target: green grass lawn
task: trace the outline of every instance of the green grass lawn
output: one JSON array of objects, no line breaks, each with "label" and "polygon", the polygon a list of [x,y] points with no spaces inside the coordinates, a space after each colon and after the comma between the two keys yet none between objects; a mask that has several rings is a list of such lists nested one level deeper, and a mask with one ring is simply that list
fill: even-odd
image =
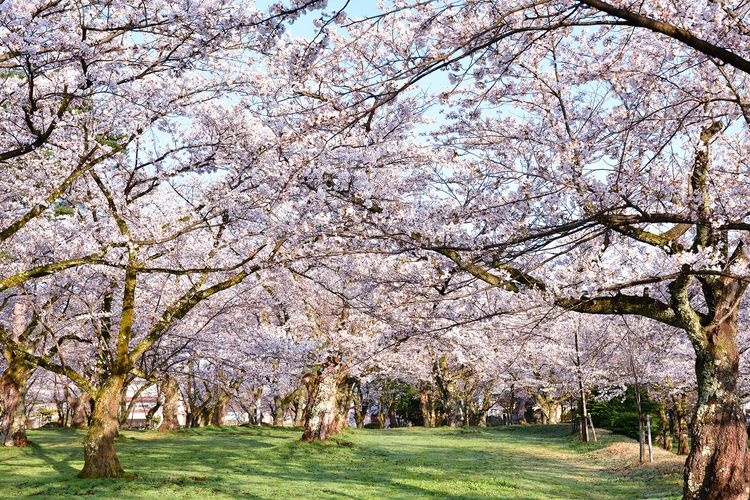
[{"label": "green grass lawn", "polygon": [[460,497],[465,498],[615,498],[678,497],[680,493],[679,458],[660,450],[656,465],[634,466],[637,450],[635,443],[621,436],[604,435],[597,444],[580,444],[570,435],[568,426],[517,426],[499,429],[409,428],[390,430],[352,430],[330,443],[299,443],[300,429],[281,428],[208,428],[167,433],[125,431],[117,447],[124,468],[135,477],[119,480],[80,480],[75,477],[82,465],[81,432],[69,430],[42,430],[29,433],[36,446],[24,449],[0,448],[0,498],[39,496],[46,498],[71,495],[116,498],[301,498],[349,497],[370,498]]}]

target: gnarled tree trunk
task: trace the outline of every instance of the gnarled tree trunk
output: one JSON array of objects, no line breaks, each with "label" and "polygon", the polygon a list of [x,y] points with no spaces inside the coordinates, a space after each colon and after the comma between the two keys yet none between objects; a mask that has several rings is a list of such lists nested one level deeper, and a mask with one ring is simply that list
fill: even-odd
[{"label": "gnarled tree trunk", "polygon": [[162,414],[162,422],[158,429],[160,431],[167,431],[179,429],[178,413],[180,397],[178,382],[172,377],[167,377],[161,385],[161,390],[164,396],[164,402]]},{"label": "gnarled tree trunk", "polygon": [[90,425],[84,441],[84,466],[78,477],[83,478],[112,478],[121,477],[125,474],[114,448],[114,441],[118,434],[118,422],[117,415],[119,407],[120,394],[124,381],[124,375],[114,375],[109,377],[96,393],[94,397],[95,404]]},{"label": "gnarled tree trunk", "polygon": [[698,401],[691,431],[692,445],[685,467],[684,498],[717,499],[747,499],[750,495],[748,436],[743,412],[736,390],[739,368],[739,353],[737,345],[738,311],[733,301],[724,301],[729,303],[720,305],[715,316],[716,320],[702,330],[703,335],[693,336],[696,353],[696,371],[698,382]]}]

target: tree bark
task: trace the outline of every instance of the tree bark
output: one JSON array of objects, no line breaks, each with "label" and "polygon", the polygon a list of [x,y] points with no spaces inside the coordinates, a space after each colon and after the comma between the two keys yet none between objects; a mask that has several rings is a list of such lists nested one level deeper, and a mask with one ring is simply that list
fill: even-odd
[{"label": "tree bark", "polygon": [[208,419],[211,425],[221,426],[225,424],[226,410],[228,404],[231,398],[232,397],[222,389],[220,391],[215,404]]},{"label": "tree bark", "polygon": [[735,391],[739,372],[739,353],[737,345],[738,311],[736,307],[728,308],[723,304],[717,308],[714,322],[704,329],[703,342],[694,342],[696,353],[696,371],[698,383],[698,400],[691,430],[692,446],[685,467],[684,499],[746,499],[750,496],[748,438],[742,407]]},{"label": "tree bark", "polygon": [[117,414],[119,406],[120,392],[124,382],[124,375],[111,375],[97,392],[94,398],[95,403],[90,426],[84,441],[84,466],[79,475],[80,478],[115,478],[124,476],[124,472],[114,448],[114,441],[118,434],[118,425]]},{"label": "tree bark", "polygon": [[168,377],[163,382],[161,386],[161,390],[164,395],[164,402],[162,414],[162,422],[158,429],[160,431],[169,431],[179,429],[179,424],[178,415],[180,396],[178,383],[174,378]]},{"label": "tree bark", "polygon": [[322,441],[339,432],[337,424],[337,415],[338,405],[337,397],[340,374],[339,360],[330,356],[314,373],[308,374],[305,378],[305,383],[307,387],[308,399],[305,411],[305,429],[301,440],[308,442]]}]

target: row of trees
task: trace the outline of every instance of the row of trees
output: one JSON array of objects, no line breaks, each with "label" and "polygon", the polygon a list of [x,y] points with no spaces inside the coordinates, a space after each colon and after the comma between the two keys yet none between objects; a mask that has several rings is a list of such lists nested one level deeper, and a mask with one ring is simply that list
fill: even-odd
[{"label": "row of trees", "polygon": [[[388,371],[415,373],[439,361],[434,398],[464,377],[482,386],[484,373],[541,381],[555,371],[581,322],[609,333],[576,349],[570,376],[583,394],[587,356],[615,350],[630,361],[596,376],[623,385],[651,370],[665,374],[675,387],[689,387],[679,369],[694,358],[697,396],[684,489],[685,498],[743,498],[749,494],[747,434],[741,402],[742,302],[746,286],[748,103],[747,5],[709,1],[689,3],[581,0],[389,2],[376,12],[317,11],[312,37],[295,37],[294,31],[327,2],[298,0],[276,3],[263,12],[250,4],[218,0],[193,3],[34,0],[0,3],[0,152],[3,211],[0,215],[0,337],[6,361],[2,380],[5,429],[37,366],[68,379],[93,400],[82,476],[107,477],[123,474],[113,446],[122,391],[132,377],[154,380],[154,370],[177,362],[187,343],[203,357],[266,371],[301,380],[307,389],[305,439],[326,438],[336,419],[336,386],[373,360]],[[448,375],[435,353],[472,352],[463,375]],[[554,399],[555,385],[519,383],[523,388]],[[452,347],[430,351],[428,363],[416,363],[437,341]],[[603,321],[582,320],[572,313],[600,315]],[[472,414],[467,406],[442,418]],[[411,356],[388,358],[395,347]],[[618,331],[628,342],[607,342]]]}]

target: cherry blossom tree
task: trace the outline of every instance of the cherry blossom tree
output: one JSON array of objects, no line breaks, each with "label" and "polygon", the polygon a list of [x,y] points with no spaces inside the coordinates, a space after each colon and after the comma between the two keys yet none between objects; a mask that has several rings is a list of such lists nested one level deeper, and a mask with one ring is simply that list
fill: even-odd
[{"label": "cherry blossom tree", "polygon": [[[314,82],[299,91],[299,99],[336,116],[340,130],[367,132],[383,115],[378,109],[397,101],[410,104],[400,116],[408,120],[426,103],[435,102],[448,120],[433,134],[436,151],[426,178],[431,206],[420,205],[420,219],[407,221],[413,210],[384,209],[400,215],[385,223],[384,232],[426,250],[439,253],[476,278],[503,290],[530,294],[530,300],[543,300],[572,311],[596,314],[636,314],[682,330],[695,348],[698,397],[684,487],[685,497],[747,497],[747,434],[737,392],[739,311],[746,284],[746,258],[742,247],[747,225],[744,206],[748,123],[746,91],[748,71],[746,6],[704,2],[687,4],[584,1],[492,2],[467,0],[462,2],[392,2],[382,13],[361,20],[338,11],[321,19],[318,37],[302,47],[304,69]],[[406,174],[397,186],[408,188],[399,198],[425,201],[425,183],[406,184]]]}]

